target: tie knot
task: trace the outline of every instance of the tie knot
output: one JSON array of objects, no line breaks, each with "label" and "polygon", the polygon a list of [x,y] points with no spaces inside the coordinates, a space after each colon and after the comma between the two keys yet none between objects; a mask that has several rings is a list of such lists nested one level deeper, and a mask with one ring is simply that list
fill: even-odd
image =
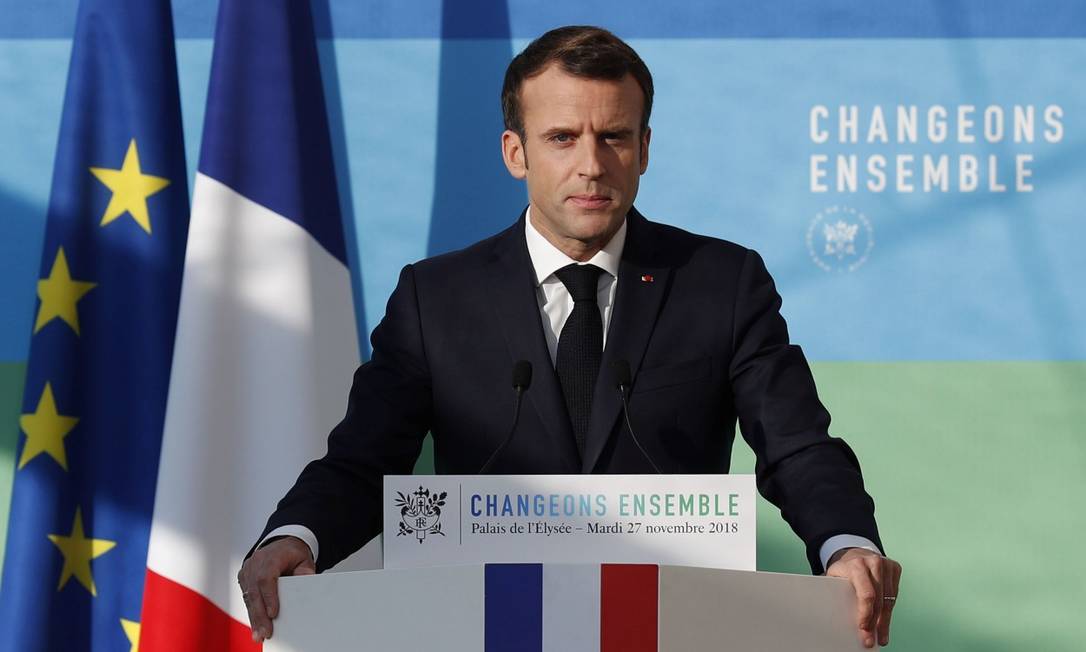
[{"label": "tie knot", "polygon": [[588,264],[583,265],[575,264],[570,264],[556,271],[555,274],[567,289],[575,302],[588,301],[595,303],[599,276],[604,270],[594,265]]}]

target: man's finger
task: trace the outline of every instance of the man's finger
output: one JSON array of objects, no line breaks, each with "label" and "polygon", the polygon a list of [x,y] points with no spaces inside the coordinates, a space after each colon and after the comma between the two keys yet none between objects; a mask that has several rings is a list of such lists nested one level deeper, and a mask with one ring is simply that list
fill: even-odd
[{"label": "man's finger", "polygon": [[250,582],[248,586],[243,582],[242,587],[242,596],[248,615],[252,632],[252,637],[255,642],[260,642],[266,637],[265,632],[270,633],[271,622],[267,615],[264,603],[259,591]]},{"label": "man's finger", "polygon": [[[257,582],[257,589],[265,607],[268,618],[273,620],[278,616],[279,608],[279,603],[277,591],[277,579],[279,572],[272,573],[262,573]],[[270,639],[271,631],[269,622],[269,629],[265,637]]]},{"label": "man's finger", "polygon": [[880,645],[885,646],[889,644],[889,633],[893,610],[896,606],[901,569],[899,564],[890,559],[883,560],[884,594],[882,608],[880,612],[878,628],[878,636]]},{"label": "man's finger", "polygon": [[872,606],[872,612],[870,620],[865,629],[869,632],[872,639],[876,638],[879,619],[881,616],[885,600],[885,581],[880,569],[882,558],[878,558],[872,562],[865,559],[865,567],[867,568],[868,574],[875,587],[875,600]]},{"label": "man's finger", "polygon": [[878,622],[878,635],[879,643],[882,647],[888,645],[889,639],[889,632],[892,612],[896,602],[896,598],[892,600],[890,596],[884,596]]},{"label": "man's finger", "polygon": [[861,642],[866,647],[873,647],[875,636],[875,622],[878,611],[878,602],[882,600],[877,584],[865,564],[861,563],[852,564],[848,577],[852,583],[857,595],[857,625]]}]

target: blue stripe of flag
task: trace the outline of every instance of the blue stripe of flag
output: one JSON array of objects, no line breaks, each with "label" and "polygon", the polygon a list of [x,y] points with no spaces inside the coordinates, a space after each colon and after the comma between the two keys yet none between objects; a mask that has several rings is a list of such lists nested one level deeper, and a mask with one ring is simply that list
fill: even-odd
[{"label": "blue stripe of flag", "polygon": [[199,166],[202,173],[226,185],[243,196],[300,225],[331,254],[348,266],[348,262],[338,197],[328,123],[311,12],[308,1],[266,0],[255,12],[248,2],[223,2],[220,7]]},{"label": "blue stripe of flag", "polygon": [[543,599],[542,564],[490,564],[485,567],[485,652],[542,652]]}]

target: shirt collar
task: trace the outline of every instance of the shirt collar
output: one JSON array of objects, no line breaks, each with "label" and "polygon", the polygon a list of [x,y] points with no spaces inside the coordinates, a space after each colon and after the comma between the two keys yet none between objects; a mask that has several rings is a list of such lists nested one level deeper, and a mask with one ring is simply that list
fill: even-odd
[{"label": "shirt collar", "polygon": [[[579,262],[572,259],[552,244],[532,225],[529,206],[525,218],[525,234],[530,258],[535,272],[536,283],[537,287],[562,267]],[[619,266],[624,247],[627,228],[626,219],[607,244],[586,263],[595,265],[617,278]]]}]

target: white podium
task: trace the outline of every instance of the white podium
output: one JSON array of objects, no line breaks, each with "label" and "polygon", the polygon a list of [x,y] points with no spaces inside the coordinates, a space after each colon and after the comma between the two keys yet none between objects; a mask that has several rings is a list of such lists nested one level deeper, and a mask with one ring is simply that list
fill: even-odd
[{"label": "white podium", "polygon": [[862,649],[855,630],[855,594],[847,581],[835,578],[657,565],[492,564],[396,570],[377,570],[281,578],[279,585],[281,608],[272,639],[263,646],[267,652],[399,651],[440,650],[444,652],[579,652],[621,650],[625,652],[703,652],[712,650],[836,652]]}]

